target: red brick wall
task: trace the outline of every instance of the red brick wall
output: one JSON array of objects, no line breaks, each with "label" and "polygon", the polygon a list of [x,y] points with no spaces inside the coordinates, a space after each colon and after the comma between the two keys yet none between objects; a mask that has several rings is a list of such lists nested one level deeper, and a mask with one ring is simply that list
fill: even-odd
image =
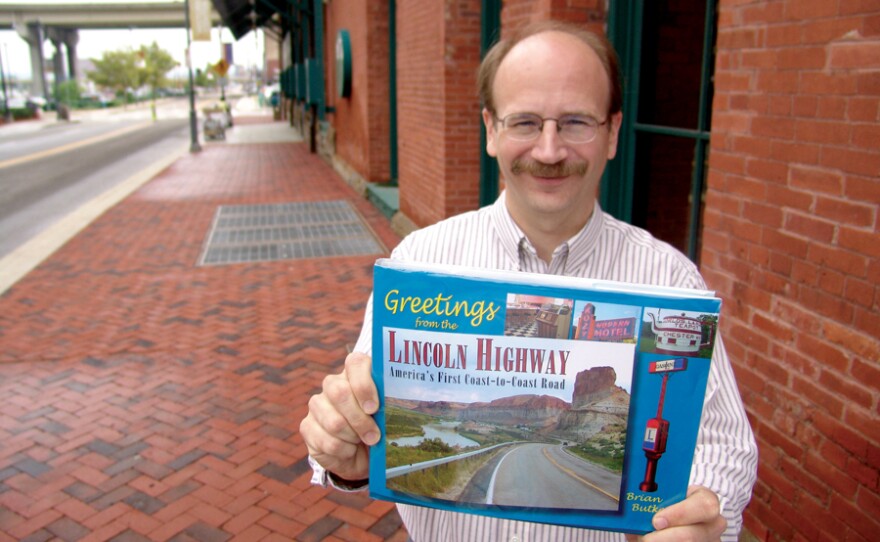
[{"label": "red brick wall", "polygon": [[445,31],[446,55],[445,59],[446,95],[445,128],[447,144],[446,183],[446,217],[477,208],[479,200],[479,181],[480,131],[481,117],[477,94],[476,77],[480,62],[481,2],[476,0],[460,0],[447,3],[446,10],[448,21]]},{"label": "red brick wall", "polygon": [[387,0],[369,0],[366,14],[370,30],[368,37],[367,52],[365,60],[365,70],[368,74],[369,104],[367,111],[367,123],[368,141],[370,148],[370,161],[369,175],[364,177],[369,181],[388,182],[391,176],[390,159],[390,149],[389,52],[390,48],[389,37],[389,8]]},{"label": "red brick wall", "polygon": [[441,2],[423,2],[419,0],[398,0],[397,5],[397,64],[399,180],[400,210],[419,226],[428,225],[448,216],[477,207],[479,184],[479,128],[480,116],[476,93],[476,72],[479,61],[480,23],[480,0],[462,0]]},{"label": "red brick wall", "polygon": [[443,217],[444,181],[443,169],[446,158],[443,115],[444,87],[443,5],[436,2],[423,3],[416,0],[401,0],[396,3],[397,11],[397,42],[398,150],[399,193],[400,211],[420,226],[426,226]]},{"label": "red brick wall", "polygon": [[880,424],[878,418],[880,391],[880,179],[880,6],[877,2],[809,0],[762,2],[721,0],[709,177],[702,256],[703,273],[725,300],[723,323],[728,351],[736,362],[739,382],[760,446],[759,480],[746,517],[746,527],[763,540],[876,540],[880,529]]},{"label": "red brick wall", "polygon": [[[388,5],[386,0],[335,0],[326,5],[325,43],[326,89],[327,105],[335,108],[335,112],[328,115],[336,131],[335,143],[337,156],[354,169],[366,180],[372,182],[387,182],[390,176],[389,131],[389,103],[388,92],[389,84]],[[349,98],[339,98],[336,83],[335,44],[339,29],[347,29],[350,35],[352,58],[352,92]]]},{"label": "red brick wall", "polygon": [[502,27],[504,31],[509,31],[534,21],[549,19],[549,18],[583,24],[595,32],[603,33],[606,20],[605,0],[510,0],[504,2],[502,12]]}]

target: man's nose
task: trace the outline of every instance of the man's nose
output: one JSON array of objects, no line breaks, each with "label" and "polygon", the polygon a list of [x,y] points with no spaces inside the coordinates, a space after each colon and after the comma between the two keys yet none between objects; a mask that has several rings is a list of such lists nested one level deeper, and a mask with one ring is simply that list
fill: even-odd
[{"label": "man's nose", "polygon": [[532,151],[532,158],[548,164],[556,163],[566,158],[567,154],[567,147],[560,134],[555,120],[550,119],[544,121],[542,129],[538,136]]}]

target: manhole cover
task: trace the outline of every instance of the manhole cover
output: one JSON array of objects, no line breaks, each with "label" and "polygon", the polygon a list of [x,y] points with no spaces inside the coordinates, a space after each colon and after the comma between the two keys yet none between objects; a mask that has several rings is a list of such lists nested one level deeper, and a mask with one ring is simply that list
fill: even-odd
[{"label": "manhole cover", "polygon": [[386,252],[351,204],[344,200],[251,205],[219,206],[199,261],[199,265],[211,265],[324,257],[380,254]]}]

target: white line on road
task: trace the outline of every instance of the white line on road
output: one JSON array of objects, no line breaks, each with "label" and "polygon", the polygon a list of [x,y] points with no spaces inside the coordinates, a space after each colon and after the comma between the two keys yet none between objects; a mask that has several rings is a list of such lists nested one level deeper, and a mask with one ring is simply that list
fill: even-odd
[{"label": "white line on road", "polygon": [[506,457],[518,449],[519,448],[515,448],[505,453],[496,465],[491,476],[489,486],[486,493],[486,504],[490,505],[494,504],[494,497],[495,485],[496,477],[500,469],[502,463]]}]

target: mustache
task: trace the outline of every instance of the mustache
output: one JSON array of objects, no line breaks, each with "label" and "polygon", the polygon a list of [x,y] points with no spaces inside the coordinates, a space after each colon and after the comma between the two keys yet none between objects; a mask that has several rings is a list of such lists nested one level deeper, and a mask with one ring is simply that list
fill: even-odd
[{"label": "mustache", "polygon": [[513,174],[519,174],[526,173],[538,177],[553,178],[564,177],[574,175],[584,175],[588,167],[588,163],[584,161],[570,162],[563,162],[552,164],[548,164],[535,161],[518,159],[513,161],[511,165],[511,170]]}]

